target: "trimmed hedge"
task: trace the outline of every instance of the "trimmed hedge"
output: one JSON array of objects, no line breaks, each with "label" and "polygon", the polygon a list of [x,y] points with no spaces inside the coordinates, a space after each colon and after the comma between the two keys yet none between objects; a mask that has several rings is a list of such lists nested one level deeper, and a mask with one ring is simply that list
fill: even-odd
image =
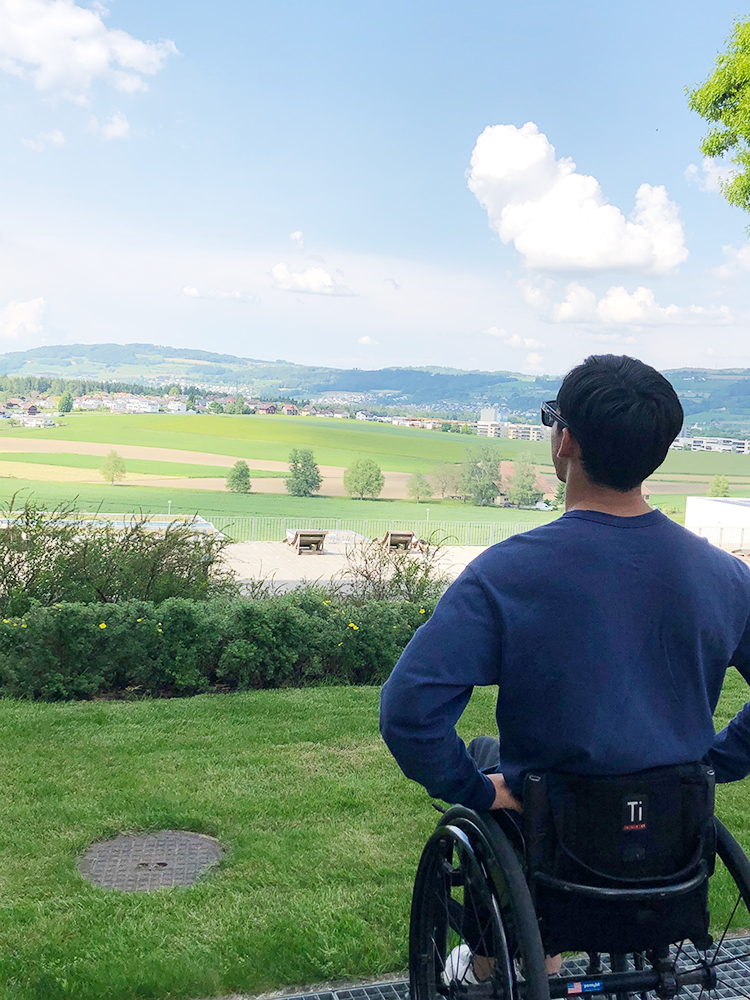
[{"label": "trimmed hedge", "polygon": [[108,604],[64,603],[50,607],[34,606],[23,617],[3,619],[0,625],[0,696],[46,700],[83,699],[105,694],[158,695],[189,695],[210,690],[236,690],[303,686],[309,684],[379,684],[384,682],[408,640],[433,611],[434,603],[372,601],[359,605],[339,603],[314,590],[256,601],[168,599],[158,604],[136,601]]}]

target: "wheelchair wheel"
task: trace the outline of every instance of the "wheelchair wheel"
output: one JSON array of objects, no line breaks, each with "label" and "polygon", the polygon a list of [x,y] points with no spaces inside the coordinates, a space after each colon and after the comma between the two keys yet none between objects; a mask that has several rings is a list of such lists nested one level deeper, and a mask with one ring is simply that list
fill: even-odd
[{"label": "wheelchair wheel", "polygon": [[523,994],[524,1000],[549,1000],[548,978],[538,924],[522,868],[510,842],[491,815],[481,815],[459,806],[446,812],[424,849],[418,868],[413,895],[410,928],[410,1000],[433,1000],[437,997],[476,997],[515,1000]]}]

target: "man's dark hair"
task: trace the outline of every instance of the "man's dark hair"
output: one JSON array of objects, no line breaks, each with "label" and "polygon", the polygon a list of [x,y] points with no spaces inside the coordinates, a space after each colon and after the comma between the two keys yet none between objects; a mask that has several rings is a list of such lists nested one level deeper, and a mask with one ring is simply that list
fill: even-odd
[{"label": "man's dark hair", "polygon": [[684,417],[682,406],[671,384],[655,369],[636,359],[626,356],[604,355],[589,357],[566,375],[557,397],[558,411],[570,425],[570,431],[580,445],[583,469],[593,483],[623,492],[629,491],[644,481],[663,461],[671,444],[681,429]]}]

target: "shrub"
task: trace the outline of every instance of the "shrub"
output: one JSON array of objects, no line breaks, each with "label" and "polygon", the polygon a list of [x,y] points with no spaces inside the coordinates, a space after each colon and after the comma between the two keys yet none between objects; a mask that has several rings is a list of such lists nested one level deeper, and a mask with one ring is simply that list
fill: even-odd
[{"label": "shrub", "polygon": [[309,684],[382,684],[415,630],[430,617],[435,601],[366,601],[358,605],[328,597],[323,589],[312,588],[258,601],[228,600],[197,601],[172,597],[159,604],[131,600],[115,604],[60,603],[49,607],[34,604],[24,615],[0,621],[0,696],[47,700],[78,699],[104,695],[189,695],[210,690],[236,690],[303,686]]},{"label": "shrub", "polygon": [[235,594],[237,590],[233,577],[221,564],[220,554],[228,542],[222,536],[196,533],[189,524],[176,520],[164,530],[149,530],[147,517],[134,516],[123,529],[106,522],[84,521],[74,507],[59,507],[50,512],[29,498],[19,507],[15,496],[4,514],[8,523],[0,531],[0,613],[5,617],[25,614],[34,604],[51,605],[65,601],[110,603],[123,600],[136,599],[158,602],[170,597],[182,596],[196,599]]},{"label": "shrub", "polygon": [[289,494],[294,496],[307,497],[320,490],[322,483],[322,477],[311,449],[293,449],[289,456],[289,474],[285,481],[286,489]]}]

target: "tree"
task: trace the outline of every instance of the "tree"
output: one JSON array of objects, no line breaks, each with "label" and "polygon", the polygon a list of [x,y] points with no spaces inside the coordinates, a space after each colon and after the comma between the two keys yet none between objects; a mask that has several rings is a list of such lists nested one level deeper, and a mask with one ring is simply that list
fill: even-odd
[{"label": "tree", "polygon": [[727,50],[716,58],[714,71],[703,84],[688,92],[689,107],[709,122],[709,130],[699,147],[706,157],[717,158],[729,154],[730,161],[736,169],[719,184],[722,194],[729,203],[750,211],[750,17],[736,20],[727,42]]},{"label": "tree", "polygon": [[424,499],[428,499],[433,496],[433,491],[424,475],[418,471],[411,476],[407,482],[407,493],[409,497],[418,502]]},{"label": "tree", "polygon": [[499,471],[500,459],[500,452],[488,444],[473,452],[468,450],[463,464],[458,489],[462,496],[470,501],[475,505],[481,506],[493,504],[500,491],[499,487],[500,475]]},{"label": "tree", "polygon": [[249,493],[251,489],[250,471],[246,462],[242,460],[238,460],[229,472],[226,478],[226,486],[229,491],[237,493]]},{"label": "tree", "polygon": [[349,497],[361,499],[368,497],[375,499],[382,491],[385,481],[382,471],[375,461],[371,459],[358,459],[349,467],[345,470],[343,479],[344,487]]},{"label": "tree", "polygon": [[208,408],[211,412],[219,414],[224,412],[224,408],[223,404],[219,402],[214,400],[209,403]]},{"label": "tree", "polygon": [[308,497],[320,490],[322,479],[321,473],[315,461],[314,454],[311,449],[293,449],[289,456],[289,462],[290,470],[285,482],[287,491],[291,496]]},{"label": "tree", "polygon": [[126,467],[123,459],[115,450],[111,450],[107,454],[103,465],[100,470],[101,475],[112,485],[117,481],[124,479],[126,474]]},{"label": "tree", "polygon": [[727,477],[723,475],[715,475],[712,480],[708,492],[708,496],[713,497],[726,497],[730,495],[730,486]]},{"label": "tree", "polygon": [[458,482],[461,474],[461,470],[460,466],[448,463],[443,463],[436,468],[433,474],[433,479],[442,498],[444,498],[449,495],[456,495],[458,488]]},{"label": "tree", "polygon": [[543,493],[536,486],[536,473],[533,463],[533,457],[529,455],[522,455],[513,461],[514,473],[506,491],[509,501],[516,506],[532,506],[543,498]]},{"label": "tree", "polygon": [[565,506],[566,490],[566,484],[563,482],[559,482],[557,488],[556,494],[554,502],[554,506],[558,509]]},{"label": "tree", "polygon": [[68,413],[72,411],[73,405],[73,399],[70,391],[65,391],[62,395],[59,402],[58,408],[61,413]]}]

